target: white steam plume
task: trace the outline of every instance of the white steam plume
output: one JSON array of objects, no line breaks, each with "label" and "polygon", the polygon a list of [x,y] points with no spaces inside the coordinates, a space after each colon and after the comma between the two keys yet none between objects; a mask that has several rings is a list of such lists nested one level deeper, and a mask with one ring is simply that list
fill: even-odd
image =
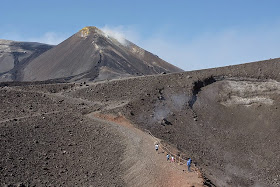
[{"label": "white steam plume", "polygon": [[124,33],[119,29],[117,28],[110,28],[107,26],[104,27],[100,29],[106,34],[104,35],[111,37],[115,39],[123,45],[126,45],[127,44]]}]

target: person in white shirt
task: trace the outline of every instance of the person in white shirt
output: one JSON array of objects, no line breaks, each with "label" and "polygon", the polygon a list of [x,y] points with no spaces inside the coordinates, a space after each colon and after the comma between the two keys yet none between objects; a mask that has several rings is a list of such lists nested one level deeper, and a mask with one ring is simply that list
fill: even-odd
[{"label": "person in white shirt", "polygon": [[158,151],[159,147],[159,145],[157,143],[155,146],[156,153]]}]

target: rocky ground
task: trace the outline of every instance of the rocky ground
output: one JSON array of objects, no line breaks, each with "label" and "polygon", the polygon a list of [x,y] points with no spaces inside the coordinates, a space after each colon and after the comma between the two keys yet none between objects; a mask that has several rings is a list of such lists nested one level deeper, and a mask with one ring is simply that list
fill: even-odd
[{"label": "rocky ground", "polygon": [[119,105],[118,101],[103,105],[99,100],[93,101],[68,96],[69,93],[89,87],[85,84],[27,84],[19,86],[5,86],[0,89],[1,103],[0,137],[1,151],[0,170],[1,186],[175,186],[203,186],[203,179],[201,173],[193,166],[193,172],[187,172],[185,162],[171,163],[166,161],[166,152],[160,148],[160,155],[154,151],[154,144],[157,140],[148,134],[134,127],[129,121],[125,120],[125,124],[109,119],[96,116],[101,110],[112,109]]},{"label": "rocky ground", "polygon": [[[178,165],[177,179],[167,177],[176,170],[170,170],[166,173],[160,172],[170,167],[170,163],[166,162],[163,154],[154,155],[153,145],[154,141],[150,135],[144,133],[148,130],[163,143],[167,143],[172,152],[183,159],[192,158],[194,163],[208,180],[203,185],[231,186],[278,186],[280,182],[279,122],[280,90],[279,59],[235,66],[199,71],[105,81],[97,83],[67,84],[28,84],[24,85],[6,84],[0,90],[1,95],[0,125],[1,149],[0,176],[2,184],[11,185],[23,184],[28,185],[72,186],[76,185],[111,186],[172,186],[170,181],[182,181],[186,186],[201,185],[203,181],[195,180],[191,182],[184,182],[186,176],[181,165]],[[119,123],[118,118],[124,118],[139,129]],[[96,114],[101,114],[108,117],[99,119]],[[109,116],[114,115],[113,122]]]},{"label": "rocky ground", "polygon": [[[70,103],[58,97],[51,96],[48,92],[42,93],[22,88],[1,88],[1,114],[0,129],[1,159],[0,163],[1,175],[1,186],[6,185],[17,185],[22,184],[26,186],[89,186],[93,184],[99,186],[124,186],[123,180],[120,176],[123,171],[120,167],[123,152],[125,148],[121,143],[123,138],[119,135],[110,131],[110,127],[104,127],[104,125],[84,117],[83,114],[88,109],[94,110],[96,107],[86,105],[80,101]],[[56,86],[50,89],[56,89]]]},{"label": "rocky ground", "polygon": [[219,186],[252,186],[256,185],[263,186],[276,186],[280,185],[279,148],[279,135],[280,129],[279,125],[280,77],[279,73],[280,65],[279,58],[271,60],[213,69],[165,75],[151,76],[114,81],[110,81],[92,85],[84,89],[78,90],[69,94],[74,97],[79,97],[89,100],[98,100],[108,105],[115,101],[119,101],[119,107],[111,109],[107,107],[105,112],[109,113],[122,114],[143,130],[149,130],[158,137],[172,144],[181,151],[191,156],[200,167],[206,176],[215,184]]}]

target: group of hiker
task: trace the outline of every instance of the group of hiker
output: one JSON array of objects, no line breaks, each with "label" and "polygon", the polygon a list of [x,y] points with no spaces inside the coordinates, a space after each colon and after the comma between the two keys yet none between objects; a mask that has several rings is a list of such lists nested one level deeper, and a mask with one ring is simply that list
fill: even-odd
[{"label": "group of hiker", "polygon": [[[167,153],[166,158],[168,162],[170,159],[171,162],[175,162],[174,156],[171,155]],[[191,169],[190,169],[192,161],[190,157],[187,161],[187,163],[188,171],[191,172]],[[155,144],[155,149],[157,153],[159,149],[159,145],[157,144]]]}]

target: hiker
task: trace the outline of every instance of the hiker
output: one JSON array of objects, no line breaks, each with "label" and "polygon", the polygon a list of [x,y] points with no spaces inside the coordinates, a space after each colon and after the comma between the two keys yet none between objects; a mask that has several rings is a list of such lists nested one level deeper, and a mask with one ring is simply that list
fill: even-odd
[{"label": "hiker", "polygon": [[191,163],[192,161],[190,157],[187,162],[188,169],[189,173],[191,171],[190,166],[191,168]]},{"label": "hiker", "polygon": [[168,153],[166,157],[167,159],[167,161],[169,161],[170,155]]},{"label": "hiker", "polygon": [[171,162],[174,162],[174,158],[175,157],[171,156]]},{"label": "hiker", "polygon": [[156,153],[158,151],[159,145],[157,143],[155,146]]}]

